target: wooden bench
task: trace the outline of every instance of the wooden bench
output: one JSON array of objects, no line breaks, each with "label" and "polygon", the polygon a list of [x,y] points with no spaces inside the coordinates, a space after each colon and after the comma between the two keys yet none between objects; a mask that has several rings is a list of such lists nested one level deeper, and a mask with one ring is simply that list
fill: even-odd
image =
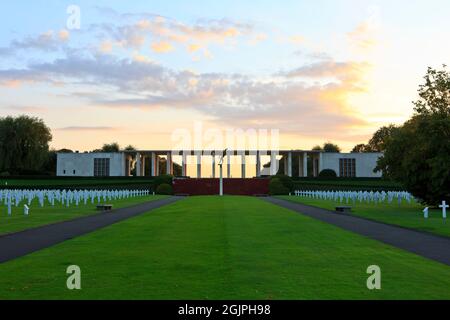
[{"label": "wooden bench", "polygon": [[350,213],[352,209],[352,207],[348,206],[337,206],[336,208],[336,212],[343,213]]},{"label": "wooden bench", "polygon": [[96,205],[97,210],[102,211],[109,211],[113,209],[113,205],[107,204]]}]

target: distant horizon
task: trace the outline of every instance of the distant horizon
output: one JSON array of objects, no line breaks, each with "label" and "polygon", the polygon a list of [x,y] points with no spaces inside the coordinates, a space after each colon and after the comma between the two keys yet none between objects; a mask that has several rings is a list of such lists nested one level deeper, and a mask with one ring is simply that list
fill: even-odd
[{"label": "distant horizon", "polygon": [[328,141],[339,145],[343,152],[349,152],[356,144],[365,143],[379,127],[391,124],[401,124],[413,114],[413,103],[428,67],[440,68],[444,64],[449,64],[450,43],[443,41],[450,26],[448,1],[349,1],[262,1],[257,4],[233,0],[226,3],[200,1],[160,3],[111,1],[80,1],[74,6],[68,1],[49,2],[38,0],[31,3],[24,1],[2,4],[0,39],[0,116],[25,114],[42,118],[51,129],[54,137],[50,147],[56,150],[66,148],[83,152],[100,148],[105,143],[117,142],[124,147],[130,144],[141,150],[173,147],[173,135],[176,130],[192,131],[196,122],[201,122],[205,129],[279,130],[279,148],[288,150],[294,148],[311,149]]}]

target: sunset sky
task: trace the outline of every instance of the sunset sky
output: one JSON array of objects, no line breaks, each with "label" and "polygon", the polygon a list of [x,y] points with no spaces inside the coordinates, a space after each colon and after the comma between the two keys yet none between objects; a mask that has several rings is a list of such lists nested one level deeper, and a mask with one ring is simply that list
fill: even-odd
[{"label": "sunset sky", "polygon": [[[327,141],[335,142],[348,152],[356,143],[364,143],[378,127],[392,123],[401,123],[412,114],[412,102],[428,66],[437,67],[450,63],[450,4],[449,0],[415,1],[407,0],[386,1],[334,0],[324,1],[248,1],[244,0],[210,1],[94,1],[21,1],[2,2],[0,13],[0,116],[26,114],[43,118],[53,132],[52,147],[84,151],[100,147],[103,143],[116,141],[123,145],[131,144],[142,149],[169,148],[173,147],[172,134],[177,129],[193,130],[195,123],[201,123],[204,128],[280,129],[280,148],[307,149]],[[79,6],[81,13],[80,29],[69,29],[67,7],[73,4]]]}]

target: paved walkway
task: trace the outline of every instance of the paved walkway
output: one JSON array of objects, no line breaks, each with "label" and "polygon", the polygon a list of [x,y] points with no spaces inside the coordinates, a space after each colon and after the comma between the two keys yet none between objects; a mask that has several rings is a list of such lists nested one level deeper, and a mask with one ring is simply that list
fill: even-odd
[{"label": "paved walkway", "polygon": [[175,197],[171,197],[165,199],[152,201],[129,207],[115,210],[105,213],[98,214],[57,223],[27,230],[3,236],[0,236],[0,263],[8,261],[31,253],[57,244],[65,241],[94,231],[152,210],[172,203],[177,201],[181,198]]},{"label": "paved walkway", "polygon": [[339,214],[333,211],[305,205],[285,200],[269,197],[266,201],[297,212],[321,221],[337,226],[341,228],[385,243],[416,254],[445,264],[450,265],[450,238],[447,238],[422,232],[377,222],[347,214]]}]

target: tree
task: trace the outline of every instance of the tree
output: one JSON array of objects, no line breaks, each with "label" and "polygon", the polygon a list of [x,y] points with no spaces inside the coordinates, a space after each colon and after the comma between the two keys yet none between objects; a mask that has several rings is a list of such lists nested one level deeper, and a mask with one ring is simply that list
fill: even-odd
[{"label": "tree", "polygon": [[60,153],[73,153],[73,150],[68,149],[64,148],[62,149],[61,149],[55,152]]},{"label": "tree", "polygon": [[123,150],[128,151],[136,151],[137,150],[134,146],[130,145],[129,145]]},{"label": "tree", "polygon": [[443,200],[450,201],[450,74],[446,71],[437,71],[429,68],[425,80],[425,84],[419,87],[419,100],[415,102],[415,115],[402,126],[395,129],[390,137],[385,143],[385,152],[378,162],[377,170],[382,170],[385,175],[401,183],[415,196],[427,204],[434,205]]},{"label": "tree", "polygon": [[418,94],[420,98],[416,101],[412,103],[415,105],[414,111],[415,110],[417,114],[424,115],[440,115],[444,117],[450,116],[450,107],[449,109],[450,101],[450,74],[446,69],[446,65],[443,65],[443,70],[436,70],[430,67],[429,67],[425,78],[425,84],[419,86]]},{"label": "tree", "polygon": [[312,150],[313,151],[323,151],[323,148],[319,145],[317,145],[313,147]]},{"label": "tree", "polygon": [[351,152],[354,153],[361,153],[380,152],[384,152],[386,143],[390,138],[395,130],[399,128],[392,124],[390,125],[382,127],[375,132],[372,137],[367,144],[359,144],[354,147]]},{"label": "tree", "polygon": [[367,149],[367,145],[365,144],[359,144],[357,145],[353,148],[351,152],[354,153],[361,153],[368,152]]},{"label": "tree", "polygon": [[19,173],[31,171],[39,171],[48,159],[49,143],[52,139],[51,131],[45,124],[42,119],[23,115],[15,118],[11,116],[0,118],[0,171],[15,173]]},{"label": "tree", "polygon": [[116,142],[115,142],[108,144],[104,144],[101,150],[103,152],[113,153],[114,152],[118,152],[120,151],[120,147],[118,143]]},{"label": "tree", "polygon": [[341,152],[341,148],[336,144],[334,144],[330,142],[327,142],[322,145],[324,146],[317,145],[312,148],[313,151],[322,151],[328,153],[339,153]]},{"label": "tree", "polygon": [[373,135],[366,146],[366,151],[364,152],[383,152],[386,148],[386,144],[389,140],[395,130],[399,128],[392,124],[388,126],[384,126],[377,130]]},{"label": "tree", "polygon": [[42,167],[41,173],[47,175],[55,175],[57,170],[57,152],[59,152],[60,151],[50,150],[47,155],[47,158]]},{"label": "tree", "polygon": [[341,152],[341,148],[336,144],[330,143],[332,142],[326,142],[328,143],[324,143],[323,147],[323,151],[327,153],[339,153]]}]

